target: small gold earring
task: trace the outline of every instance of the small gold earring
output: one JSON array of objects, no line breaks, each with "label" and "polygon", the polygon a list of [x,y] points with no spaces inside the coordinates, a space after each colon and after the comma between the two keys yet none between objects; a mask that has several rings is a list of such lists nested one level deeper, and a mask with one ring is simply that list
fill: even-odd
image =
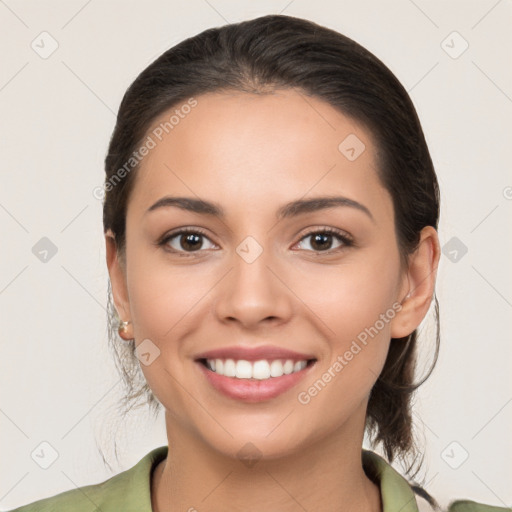
[{"label": "small gold earring", "polygon": [[118,330],[119,336],[123,339],[127,340],[127,338],[123,337],[123,333],[124,335],[126,331],[128,326],[131,322],[129,321],[121,321],[119,325]]}]

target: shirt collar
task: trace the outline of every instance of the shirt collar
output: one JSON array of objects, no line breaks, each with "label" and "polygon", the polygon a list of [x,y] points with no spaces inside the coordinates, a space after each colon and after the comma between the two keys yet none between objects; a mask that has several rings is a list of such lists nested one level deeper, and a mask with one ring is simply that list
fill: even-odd
[{"label": "shirt collar", "polygon": [[[419,512],[414,492],[405,478],[399,473],[383,458],[374,452],[362,449],[362,463],[366,474],[379,486],[383,508],[383,512]],[[168,451],[168,446],[162,446],[154,449],[145,456],[132,468],[118,475],[115,479],[124,478],[129,485],[120,487],[127,502],[133,504],[133,499],[138,503],[140,512],[151,512],[151,472],[157,464],[167,457]]]},{"label": "shirt collar", "polygon": [[362,454],[363,467],[367,475],[378,485],[380,489],[383,508],[383,512],[418,512],[418,508],[415,494],[407,480],[399,473],[383,458],[379,455],[371,451],[363,449]]}]

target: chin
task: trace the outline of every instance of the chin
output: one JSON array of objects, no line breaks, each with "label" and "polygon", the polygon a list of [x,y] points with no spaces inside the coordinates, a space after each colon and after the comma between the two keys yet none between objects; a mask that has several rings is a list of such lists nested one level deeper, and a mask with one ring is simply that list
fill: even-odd
[{"label": "chin", "polygon": [[297,442],[293,442],[284,437],[277,437],[272,440],[268,439],[265,435],[259,437],[241,436],[236,437],[229,442],[225,441],[220,444],[216,444],[213,446],[216,451],[225,457],[239,460],[250,468],[258,462],[277,460],[298,453],[301,449],[302,443]]}]

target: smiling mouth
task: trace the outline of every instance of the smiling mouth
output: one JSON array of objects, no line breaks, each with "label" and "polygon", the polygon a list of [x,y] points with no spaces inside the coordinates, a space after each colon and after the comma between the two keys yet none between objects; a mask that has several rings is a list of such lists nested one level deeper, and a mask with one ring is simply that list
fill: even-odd
[{"label": "smiling mouth", "polygon": [[297,373],[314,364],[317,359],[305,359],[301,360],[283,359],[274,359],[270,360],[264,359],[254,361],[250,361],[242,359],[237,360],[233,359],[203,359],[196,360],[212,372],[221,376],[249,380],[267,380]]}]

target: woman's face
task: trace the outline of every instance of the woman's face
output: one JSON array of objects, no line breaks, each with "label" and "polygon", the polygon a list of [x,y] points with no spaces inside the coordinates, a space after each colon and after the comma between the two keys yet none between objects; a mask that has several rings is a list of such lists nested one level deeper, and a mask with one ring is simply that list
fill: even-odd
[{"label": "woman's face", "polygon": [[[146,381],[167,412],[168,428],[185,433],[217,451],[234,457],[246,444],[271,459],[343,432],[362,439],[368,396],[386,360],[390,340],[408,284],[400,268],[392,199],[377,177],[376,151],[369,132],[322,101],[285,89],[270,94],[219,93],[197,96],[194,108],[175,107],[156,120],[149,133],[153,143],[142,163],[128,204],[126,226],[126,265],[123,285],[115,283],[114,298],[123,319],[131,319]],[[214,205],[217,210],[193,207],[200,200]],[[217,373],[206,367],[204,358],[216,360]],[[177,109],[180,114],[165,129],[161,127]],[[189,198],[189,202],[166,203],[163,198]],[[327,207],[319,199],[341,198]]]}]

